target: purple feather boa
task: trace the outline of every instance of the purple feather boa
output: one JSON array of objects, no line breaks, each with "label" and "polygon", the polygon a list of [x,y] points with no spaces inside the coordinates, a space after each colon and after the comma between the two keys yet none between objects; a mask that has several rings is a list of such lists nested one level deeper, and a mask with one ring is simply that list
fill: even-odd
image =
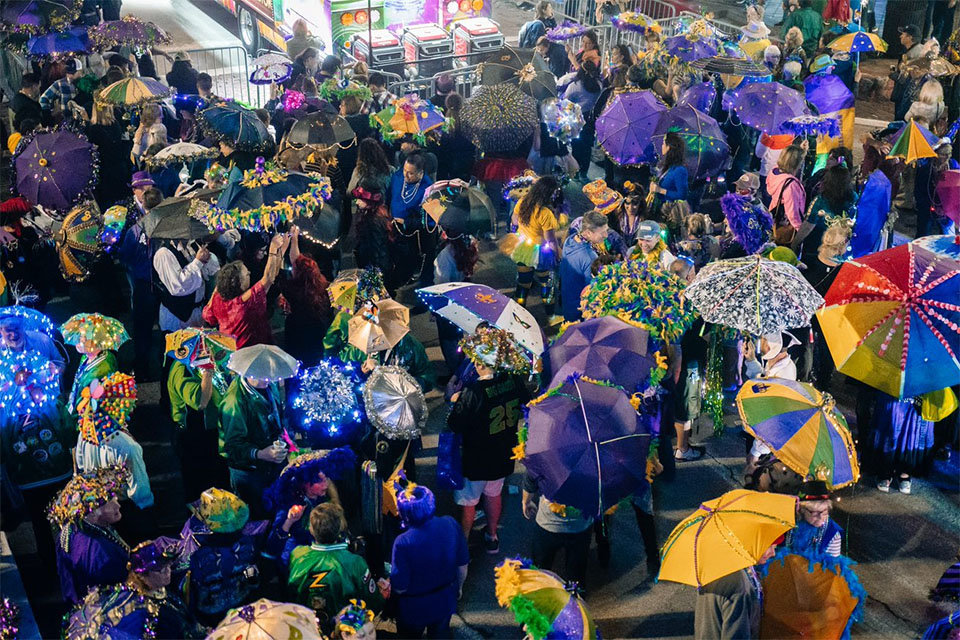
[{"label": "purple feather boa", "polygon": [[752,254],[761,249],[770,237],[773,226],[773,220],[771,214],[760,205],[752,204],[750,198],[733,193],[729,193],[721,197],[721,207],[728,224],[734,237],[748,254]]}]

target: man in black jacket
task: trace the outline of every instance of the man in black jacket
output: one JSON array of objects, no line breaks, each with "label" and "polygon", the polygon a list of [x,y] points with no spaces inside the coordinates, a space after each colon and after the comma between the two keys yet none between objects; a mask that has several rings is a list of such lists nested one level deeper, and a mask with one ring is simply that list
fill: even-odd
[{"label": "man in black jacket", "polygon": [[40,80],[38,75],[33,73],[25,73],[21,79],[20,91],[11,99],[11,108],[14,113],[13,124],[15,129],[19,130],[21,122],[28,119],[34,120],[39,123],[43,120],[43,114],[38,99],[40,92]]}]

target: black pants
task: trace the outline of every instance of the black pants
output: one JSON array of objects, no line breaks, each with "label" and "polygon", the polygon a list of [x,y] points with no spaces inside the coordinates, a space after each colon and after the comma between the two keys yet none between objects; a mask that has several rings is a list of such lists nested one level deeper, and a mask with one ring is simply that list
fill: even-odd
[{"label": "black pants", "polygon": [[155,538],[157,534],[156,509],[152,506],[142,510],[131,501],[125,499],[121,504],[121,520],[115,524],[115,528],[120,535],[132,548],[141,542]]},{"label": "black pants", "polygon": [[213,487],[222,488],[228,486],[229,478],[226,462],[219,454],[218,430],[214,429],[206,429],[202,413],[189,410],[185,427],[174,426],[175,449],[180,459],[183,483],[184,499],[187,504],[199,499],[203,491]]},{"label": "black pants", "polygon": [[556,572],[565,580],[582,583],[585,577],[587,565],[587,559],[592,533],[592,526],[579,533],[554,533],[537,526],[533,535],[532,548],[532,559],[534,564],[541,568],[550,569],[559,550],[563,549],[565,553],[565,565],[563,571]]},{"label": "black pants", "polygon": [[[29,515],[34,532],[37,551],[39,557],[45,560],[44,567],[49,565],[46,561],[55,557],[55,547],[53,533],[50,523],[47,519],[47,508],[54,497],[65,484],[66,480],[28,489],[22,489],[21,492],[26,510]],[[51,575],[55,574],[51,567]]]},{"label": "black pants", "polygon": [[397,622],[397,637],[404,639],[417,639],[422,638],[425,630],[428,638],[435,639],[447,639],[453,637],[450,630],[450,618],[448,617],[444,620],[423,626],[408,626]]},{"label": "black pants", "polygon": [[[151,379],[150,372],[153,331],[154,324],[158,321],[159,302],[152,290],[152,284],[148,281],[131,278],[132,332],[135,353],[134,360],[134,369],[138,382],[145,382]],[[162,380],[165,387],[166,379]]]}]

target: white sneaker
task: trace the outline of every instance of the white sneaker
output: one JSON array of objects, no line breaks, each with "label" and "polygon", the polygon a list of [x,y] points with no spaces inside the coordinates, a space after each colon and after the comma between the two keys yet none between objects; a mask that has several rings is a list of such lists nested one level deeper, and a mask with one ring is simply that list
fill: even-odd
[{"label": "white sneaker", "polygon": [[889,479],[878,481],[877,486],[878,490],[885,493],[889,493],[890,491],[891,480]]},{"label": "white sneaker", "polygon": [[911,492],[912,484],[910,479],[901,479],[899,482],[899,492],[903,494],[910,494]]},{"label": "white sneaker", "polygon": [[693,461],[701,459],[705,453],[701,450],[691,446],[684,453],[679,449],[675,449],[675,459],[678,461]]}]

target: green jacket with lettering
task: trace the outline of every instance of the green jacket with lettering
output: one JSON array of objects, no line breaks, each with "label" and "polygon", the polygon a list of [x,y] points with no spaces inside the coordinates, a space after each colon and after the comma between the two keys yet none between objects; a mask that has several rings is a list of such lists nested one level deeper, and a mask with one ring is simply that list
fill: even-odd
[{"label": "green jacket with lettering", "polygon": [[296,547],[291,554],[288,581],[288,592],[295,602],[311,608],[317,613],[324,631],[328,633],[332,630],[333,618],[352,599],[364,600],[369,608],[376,612],[383,607],[383,599],[364,558],[349,551],[346,543],[324,545],[316,544]]}]

